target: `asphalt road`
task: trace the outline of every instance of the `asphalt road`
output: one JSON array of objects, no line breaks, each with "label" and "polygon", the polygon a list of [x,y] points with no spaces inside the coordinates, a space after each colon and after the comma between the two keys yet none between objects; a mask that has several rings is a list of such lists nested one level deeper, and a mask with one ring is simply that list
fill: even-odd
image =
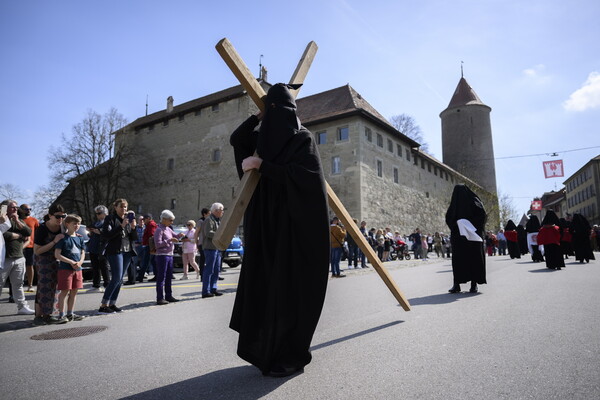
[{"label": "asphalt road", "polygon": [[[31,317],[14,316],[15,305],[6,303],[6,290],[0,302],[1,399],[77,398],[88,399],[446,399],[600,399],[600,260],[582,265],[569,260],[564,271],[548,271],[543,264],[533,264],[528,256],[516,261],[504,256],[488,258],[488,285],[481,285],[479,294],[448,294],[453,278],[448,260],[387,262],[390,272],[413,306],[411,312],[403,312],[374,270],[347,271],[348,278],[330,280],[324,310],[312,344],[313,360],[302,374],[282,379],[263,377],[258,370],[235,356],[237,334],[228,328],[238,271],[226,270],[221,284],[226,296],[201,300],[199,281],[176,281],[175,295],[185,301],[164,306],[154,306],[154,291],[150,283],[124,288],[119,303],[126,311],[117,315],[94,315],[102,294],[81,292],[77,309],[88,319],[59,326],[31,327]],[[105,327],[103,331],[85,336],[56,340],[31,340],[33,336],[69,328]]]}]

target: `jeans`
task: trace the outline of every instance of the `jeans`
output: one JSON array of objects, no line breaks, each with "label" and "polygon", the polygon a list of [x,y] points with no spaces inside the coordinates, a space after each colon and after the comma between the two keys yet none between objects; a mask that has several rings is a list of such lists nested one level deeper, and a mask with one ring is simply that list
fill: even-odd
[{"label": "jeans", "polygon": [[499,255],[506,255],[507,246],[507,242],[504,240],[499,240],[498,245],[498,249]]},{"label": "jeans", "polygon": [[27,305],[25,298],[23,287],[23,283],[25,271],[25,266],[26,262],[24,256],[19,258],[5,258],[4,264],[4,268],[0,270],[0,293],[6,280],[10,277],[10,281],[13,292],[13,296],[19,310]]},{"label": "jeans", "polygon": [[202,273],[202,294],[204,295],[208,294],[217,290],[217,284],[221,262],[221,252],[218,250],[210,250],[206,249],[202,251],[204,251],[206,262],[206,264]]},{"label": "jeans", "polygon": [[354,244],[349,244],[348,247],[348,267],[351,267],[353,263],[355,268],[359,267],[358,266],[358,264],[359,250],[358,245]]},{"label": "jeans", "polygon": [[140,270],[137,277],[138,281],[142,281],[146,272],[151,273],[155,271],[155,255],[150,253],[149,246],[141,246],[140,249],[143,254],[138,254],[138,256],[142,261],[140,265]]},{"label": "jeans", "polygon": [[102,301],[102,304],[115,305],[118,297],[122,283],[123,278],[127,267],[131,261],[133,254],[131,251],[126,253],[121,253],[110,255],[105,255],[108,261],[111,269],[111,280],[106,288]]},{"label": "jeans", "polygon": [[332,248],[331,249],[331,271],[333,275],[340,275],[340,262],[342,254],[342,248],[340,247],[334,247]]},{"label": "jeans", "polygon": [[[156,265],[156,285],[157,301],[163,300],[164,298],[171,299],[172,297],[172,285],[173,263],[173,255],[155,255]],[[163,290],[164,292],[164,297],[163,296]]]}]

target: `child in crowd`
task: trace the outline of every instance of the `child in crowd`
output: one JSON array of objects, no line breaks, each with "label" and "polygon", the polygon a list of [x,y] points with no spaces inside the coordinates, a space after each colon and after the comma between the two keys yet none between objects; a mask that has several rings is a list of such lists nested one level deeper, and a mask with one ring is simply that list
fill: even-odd
[{"label": "child in crowd", "polygon": [[64,221],[66,228],[65,236],[55,245],[55,257],[59,262],[57,278],[57,288],[60,292],[58,298],[58,307],[60,314],[59,319],[64,316],[65,297],[69,295],[66,318],[70,321],[79,321],[85,318],[85,317],[73,313],[76,296],[79,289],[83,288],[82,266],[85,256],[85,247],[83,238],[76,233],[81,223],[81,217],[72,214],[67,216]]}]

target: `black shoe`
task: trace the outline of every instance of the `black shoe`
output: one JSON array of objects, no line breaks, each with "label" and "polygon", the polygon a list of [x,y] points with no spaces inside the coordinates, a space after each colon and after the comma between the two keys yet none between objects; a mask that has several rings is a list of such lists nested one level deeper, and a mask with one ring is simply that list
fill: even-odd
[{"label": "black shoe", "polygon": [[144,279],[143,278],[139,279],[139,278],[135,280],[139,283],[143,283]]},{"label": "black shoe", "polygon": [[342,278],[347,276],[346,275],[341,273],[337,275],[338,278]]},{"label": "black shoe", "polygon": [[165,305],[169,304],[169,301],[168,301],[164,299],[159,299],[161,300],[158,300],[156,304],[159,305]]},{"label": "black shoe", "polygon": [[111,308],[107,306],[101,306],[98,311],[98,313],[103,314],[113,314],[117,311],[115,311]]},{"label": "black shoe", "polygon": [[13,297],[14,296],[9,296],[8,303],[15,303],[15,301]]},{"label": "black shoe", "polygon": [[117,313],[122,312],[122,309],[113,304],[114,305],[110,305],[107,307]]},{"label": "black shoe", "polygon": [[170,303],[173,303],[181,301],[173,297],[170,297],[165,299]]},{"label": "black shoe", "polygon": [[469,292],[472,293],[477,293],[478,291],[478,289],[477,284],[472,284],[470,289]]},{"label": "black shoe", "polygon": [[281,365],[277,365],[273,367],[272,367],[270,371],[264,375],[266,375],[272,377],[287,377],[299,372],[303,372],[303,368],[286,366]]},{"label": "black shoe", "polygon": [[460,293],[461,291],[460,286],[457,284],[456,284],[447,292],[452,293]]},{"label": "black shoe", "polygon": [[216,294],[209,293],[207,294],[202,294],[202,298],[208,298],[216,296],[214,295]]},{"label": "black shoe", "polygon": [[148,278],[148,282],[156,282],[157,279],[155,275],[153,278],[149,279]]},{"label": "black shoe", "polygon": [[211,294],[213,294],[215,296],[222,296],[223,294],[222,292],[216,291],[212,291]]},{"label": "black shoe", "polygon": [[224,280],[225,278],[220,276],[219,275],[218,280]]},{"label": "black shoe", "polygon": [[136,283],[137,282],[132,282],[128,281],[123,284],[125,285],[135,285]]},{"label": "black shoe", "polygon": [[50,316],[46,319],[46,323],[50,325],[59,324],[63,324],[68,322],[68,319],[64,316],[62,317]]}]

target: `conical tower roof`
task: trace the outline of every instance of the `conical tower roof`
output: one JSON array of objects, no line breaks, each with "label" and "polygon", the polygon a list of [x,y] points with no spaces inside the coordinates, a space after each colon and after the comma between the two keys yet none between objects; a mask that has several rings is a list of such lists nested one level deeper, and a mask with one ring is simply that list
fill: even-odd
[{"label": "conical tower roof", "polygon": [[480,99],[472,88],[463,76],[459,82],[447,108],[453,108],[461,106],[476,104],[479,105],[485,105]]}]

